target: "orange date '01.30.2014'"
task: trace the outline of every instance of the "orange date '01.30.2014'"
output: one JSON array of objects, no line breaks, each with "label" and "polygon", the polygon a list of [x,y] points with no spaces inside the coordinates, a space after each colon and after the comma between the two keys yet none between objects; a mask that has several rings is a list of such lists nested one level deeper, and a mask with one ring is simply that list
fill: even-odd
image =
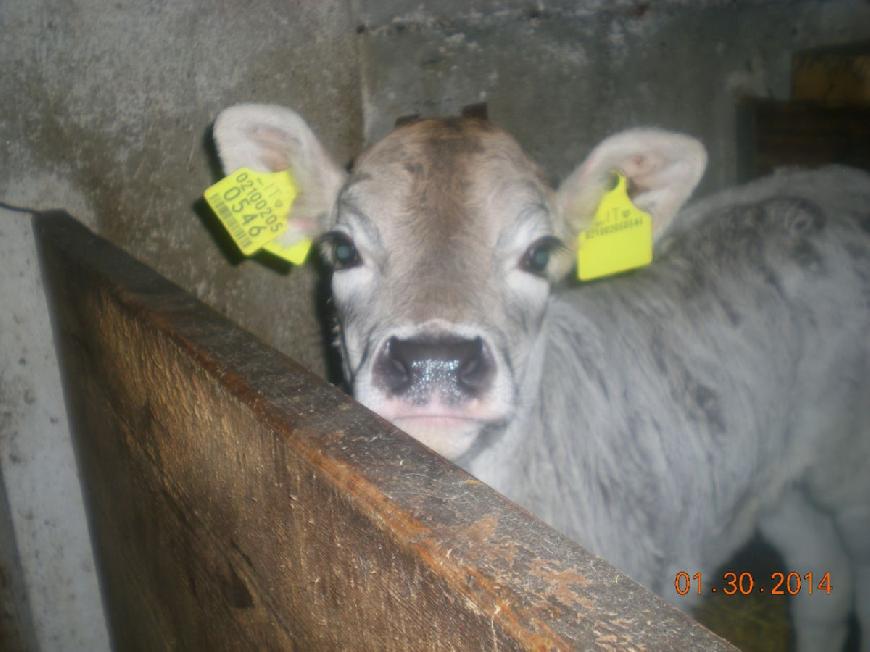
[{"label": "orange date '01.30.2014'", "polygon": [[795,571],[770,573],[769,578],[757,581],[753,573],[745,571],[738,572],[728,571],[721,574],[721,585],[713,584],[705,588],[701,571],[691,575],[686,571],[678,571],[675,576],[674,585],[677,595],[685,596],[691,592],[702,594],[706,591],[715,594],[720,593],[727,596],[746,596],[756,592],[778,596],[821,593],[829,595],[832,590],[830,571],[818,576],[811,571],[801,574]]}]

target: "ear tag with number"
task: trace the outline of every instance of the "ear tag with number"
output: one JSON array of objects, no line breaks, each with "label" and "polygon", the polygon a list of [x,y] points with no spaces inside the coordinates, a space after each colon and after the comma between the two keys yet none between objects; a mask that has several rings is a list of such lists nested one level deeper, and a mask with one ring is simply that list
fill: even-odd
[{"label": "ear tag with number", "polygon": [[626,176],[616,173],[616,185],[604,195],[596,210],[592,225],[578,235],[577,262],[577,277],[582,280],[589,280],[649,265],[652,260],[652,221],[650,215],[636,207],[628,197]]},{"label": "ear tag with number", "polygon": [[303,264],[312,246],[312,239],[304,239],[288,246],[274,241],[266,244],[263,248],[269,252],[296,265]]},{"label": "ear tag with number", "polygon": [[290,210],[298,192],[293,178],[288,170],[271,173],[258,172],[247,168],[239,168],[230,175],[211,186],[204,192],[204,197],[243,254],[248,256],[263,248],[295,264],[302,264],[311,246],[311,239],[305,239],[290,246],[285,246],[273,241],[287,229]]}]

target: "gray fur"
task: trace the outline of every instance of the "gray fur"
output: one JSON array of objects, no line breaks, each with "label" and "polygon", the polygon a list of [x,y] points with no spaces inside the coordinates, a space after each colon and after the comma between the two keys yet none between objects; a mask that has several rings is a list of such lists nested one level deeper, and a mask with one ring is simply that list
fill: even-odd
[{"label": "gray fur", "polygon": [[[758,528],[784,555],[787,572],[831,574],[832,595],[801,593],[792,603],[799,650],[838,649],[846,637],[846,616],[854,606],[862,632],[862,650],[870,652],[870,221],[870,174],[836,166],[813,172],[789,171],[721,194],[676,213],[699,179],[705,162],[704,147],[689,137],[646,128],[608,137],[554,192],[512,137],[478,120],[428,120],[401,127],[361,156],[349,181],[327,158],[301,117],[281,107],[243,105],[226,110],[214,126],[221,156],[230,171],[241,165],[289,164],[301,183],[301,219],[295,205],[287,242],[331,229],[354,241],[361,263],[334,272],[333,286],[345,372],[357,398],[662,595],[686,608],[697,594],[678,597],[673,586],[676,572],[703,573],[708,588],[718,580],[712,575]],[[589,221],[616,168],[629,178],[633,202],[651,214],[657,255],[649,268],[581,285],[550,287],[570,267],[570,244]],[[384,391],[376,362],[393,338],[447,338],[481,341],[494,365],[491,386],[476,396],[460,393],[455,371],[432,374],[412,394]],[[560,237],[567,249],[553,257],[544,274],[523,266],[524,255],[542,238]]]},{"label": "gray fur", "polygon": [[[464,463],[474,473],[573,538],[617,564],[636,579],[681,605],[672,585],[677,570],[702,571],[708,579],[784,500],[795,500],[840,532],[835,541],[821,543],[812,568],[787,558],[788,570],[838,573],[834,581],[841,598],[854,588],[864,627],[863,649],[867,649],[870,555],[870,241],[870,176],[857,171],[833,167],[815,172],[788,172],[721,194],[684,211],[660,245],[652,267],[619,277],[552,293],[537,346],[543,364],[530,368],[521,393],[525,402],[499,442]],[[832,650],[844,635],[844,613],[825,613],[838,600],[803,599],[808,616],[831,627],[814,641]],[[772,543],[784,548],[797,539],[813,548],[815,528],[809,523],[790,528]],[[845,568],[835,568],[842,556],[849,558]]]}]

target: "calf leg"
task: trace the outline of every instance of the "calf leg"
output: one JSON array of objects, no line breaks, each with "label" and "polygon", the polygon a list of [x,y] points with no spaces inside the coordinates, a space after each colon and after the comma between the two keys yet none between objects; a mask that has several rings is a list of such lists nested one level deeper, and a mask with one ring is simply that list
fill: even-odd
[{"label": "calf leg", "polygon": [[781,552],[787,566],[782,572],[794,571],[802,575],[812,571],[816,584],[826,571],[830,573],[832,591],[828,594],[814,587],[811,595],[806,586],[802,587],[800,593],[792,598],[791,608],[796,634],[796,647],[799,652],[818,650],[842,650],[847,634],[847,621],[853,597],[853,588],[850,561],[832,518],[809,503],[801,492],[793,490],[786,494],[778,508],[767,513],[760,524],[761,533]]},{"label": "calf leg", "polygon": [[855,606],[857,619],[860,626],[861,644],[861,652],[870,652],[870,506],[862,505],[842,509],[837,513],[836,521],[847,550],[852,560],[854,570],[853,574],[855,585]]}]

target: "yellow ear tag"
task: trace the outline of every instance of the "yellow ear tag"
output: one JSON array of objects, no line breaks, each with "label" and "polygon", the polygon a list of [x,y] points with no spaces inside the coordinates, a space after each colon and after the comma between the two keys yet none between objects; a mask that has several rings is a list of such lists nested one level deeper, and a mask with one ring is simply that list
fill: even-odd
[{"label": "yellow ear tag", "polygon": [[652,221],[650,215],[636,207],[628,197],[626,177],[618,173],[616,186],[604,195],[596,211],[592,225],[578,235],[577,262],[577,277],[582,280],[589,280],[648,265],[652,262]]},{"label": "yellow ear tag", "polygon": [[230,175],[211,186],[204,193],[205,199],[244,255],[250,255],[263,248],[296,264],[302,264],[311,246],[311,239],[306,239],[288,247],[272,242],[287,229],[290,210],[298,192],[289,170],[271,173],[258,172],[247,168],[239,168]]},{"label": "yellow ear tag", "polygon": [[312,240],[305,239],[288,246],[283,245],[277,242],[273,242],[266,244],[263,248],[269,252],[296,265],[303,264],[312,245]]}]

